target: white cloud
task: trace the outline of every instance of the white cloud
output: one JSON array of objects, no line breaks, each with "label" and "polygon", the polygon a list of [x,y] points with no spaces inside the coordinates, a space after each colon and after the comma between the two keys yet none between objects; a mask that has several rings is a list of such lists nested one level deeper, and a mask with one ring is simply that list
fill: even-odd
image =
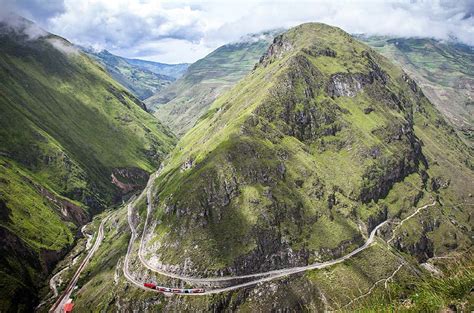
[{"label": "white cloud", "polygon": [[136,45],[146,42],[161,40],[167,38],[185,39],[192,42],[199,41],[203,35],[200,25],[199,12],[192,9],[188,6],[176,8],[167,8],[155,1],[132,1],[126,0],[104,1],[85,1],[65,0],[65,12],[49,19],[48,28],[60,34],[67,34],[70,39],[81,44],[100,44],[110,49],[132,48]]},{"label": "white cloud", "polygon": [[[204,2],[190,1],[122,0],[53,0],[54,4],[39,10],[37,5],[39,0],[18,0],[21,4],[18,10],[38,21],[47,29],[79,44],[104,48],[128,57],[139,57],[168,62],[191,62],[203,56],[220,45],[237,39],[243,35],[268,29],[294,26],[303,22],[316,21],[338,26],[351,33],[361,33],[402,36],[418,36],[445,39],[455,37],[467,44],[474,45],[474,0],[354,0],[270,1],[266,0],[242,1],[209,1]],[[30,12],[27,3],[32,3]],[[11,4],[12,0],[5,0]]]},{"label": "white cloud", "polygon": [[22,35],[27,36],[23,39],[30,40],[35,40],[41,37],[48,35],[48,33],[36,24],[29,21],[14,14],[10,14],[8,15],[4,15],[0,16],[0,21],[4,23],[5,27],[0,29],[0,31],[5,32],[13,32]]},{"label": "white cloud", "polygon": [[79,49],[73,45],[61,39],[57,38],[48,38],[47,40],[53,47],[67,55],[74,55],[79,54]]}]

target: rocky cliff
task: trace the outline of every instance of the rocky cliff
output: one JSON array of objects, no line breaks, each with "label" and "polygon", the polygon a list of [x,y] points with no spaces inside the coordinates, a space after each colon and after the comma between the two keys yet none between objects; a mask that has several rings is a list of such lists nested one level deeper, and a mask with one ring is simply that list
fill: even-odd
[{"label": "rocky cliff", "polygon": [[[319,24],[305,24],[276,37],[251,74],[215,102],[204,118],[181,140],[157,181],[154,237],[147,251],[148,255],[178,272],[196,275],[247,273],[307,264],[311,261],[330,259],[345,253],[361,243],[374,224],[399,213],[403,207],[386,201],[390,193],[403,199],[403,192],[398,185],[409,177],[416,177],[420,185],[413,188],[424,188],[433,170],[433,146],[429,144],[427,155],[424,146],[436,136],[448,141],[450,149],[458,151],[463,145],[433,107],[412,79],[382,56],[339,29]],[[421,242],[410,251],[430,246]],[[460,153],[457,162],[468,159],[465,153]]]}]

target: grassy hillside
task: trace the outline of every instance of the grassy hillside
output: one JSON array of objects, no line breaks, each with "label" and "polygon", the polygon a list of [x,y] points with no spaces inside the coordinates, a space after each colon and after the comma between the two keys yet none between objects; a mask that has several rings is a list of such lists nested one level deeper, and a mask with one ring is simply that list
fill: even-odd
[{"label": "grassy hillside", "polygon": [[[89,55],[104,65],[109,74],[137,97],[142,100],[146,99],[167,86],[175,80],[183,70],[183,65],[171,65],[144,61],[136,60],[131,60],[114,55],[105,50],[99,52],[95,52],[91,50],[85,50]],[[155,68],[159,66],[164,67],[163,71],[159,72]],[[170,73],[172,76],[162,73]],[[152,65],[156,64],[154,69]],[[176,72],[172,71],[176,68]]]},{"label": "grassy hillside", "polygon": [[[120,271],[129,239],[126,207],[120,209],[107,226],[107,236],[98,252],[96,260],[84,275],[76,295],[77,309],[160,311],[218,311],[265,312],[277,309],[284,311],[310,311],[403,310],[417,309],[435,311],[455,307],[469,311],[470,287],[472,283],[472,253],[465,253],[466,259],[453,269],[451,260],[472,247],[472,205],[470,184],[473,180],[472,152],[456,135],[453,129],[423,94],[415,82],[385,58],[339,29],[320,24],[302,24],[276,38],[255,70],[215,101],[210,109],[180,141],[155,182],[153,212],[145,243],[145,257],[156,265],[168,265],[165,269],[188,275],[204,277],[256,272],[329,260],[345,254],[361,245],[374,227],[386,219],[393,220],[380,230],[373,245],[346,261],[322,270],[314,270],[231,292],[203,297],[172,297],[144,291],[130,285]],[[156,275],[144,268],[134,252],[130,264],[133,275],[140,281],[182,287],[190,284]],[[420,264],[425,262],[449,276],[434,277]],[[143,223],[146,204],[143,200],[138,210]],[[416,211],[417,207],[432,203],[434,198],[437,202],[431,207]],[[401,220],[412,216],[402,224]]]},{"label": "grassy hillside", "polygon": [[431,102],[454,124],[461,135],[472,147],[473,141],[474,117],[474,48],[456,43],[444,42],[432,39],[420,38],[422,39],[408,38],[372,37],[360,36],[359,38],[369,44],[377,51],[398,64],[411,76],[415,79]]},{"label": "grassy hillside", "polygon": [[250,71],[271,42],[274,32],[252,35],[244,41],[225,45],[217,49],[207,56],[191,65],[183,76],[171,85],[146,100],[146,104],[155,112],[155,116],[166,125],[170,127],[175,134],[181,136],[194,125],[198,118],[207,111],[211,103],[223,92],[227,90]]},{"label": "grassy hillside", "polygon": [[[163,199],[158,205],[155,217],[162,222],[155,229],[155,240],[161,242],[161,247],[151,252],[166,264],[181,265],[188,257],[194,262],[186,270],[248,272],[329,259],[360,244],[364,234],[360,228],[369,229],[384,216],[396,216],[436,190],[436,180],[450,183],[446,202],[467,197],[469,191],[463,182],[472,180],[471,156],[466,148],[412,80],[386,59],[340,30],[319,24],[305,24],[277,37],[255,70],[227,93],[218,99],[197,125],[181,140],[157,182],[156,198]],[[396,183],[407,179],[414,186],[412,191],[393,189]],[[440,242],[434,244],[439,253],[450,246]],[[439,155],[440,142],[446,151]],[[467,211],[460,216],[467,223]],[[394,200],[385,199],[390,191]],[[432,232],[447,231],[440,227]],[[166,248],[179,245],[179,250]]]},{"label": "grassy hillside", "polygon": [[121,199],[122,195],[142,185],[146,180],[147,174],[159,166],[163,158],[174,145],[174,136],[145,110],[143,104],[109,76],[99,65],[62,38],[46,33],[42,36],[33,38],[28,35],[31,29],[41,32],[34,24],[18,17],[12,24],[0,23],[0,105],[2,113],[0,117],[0,202],[1,210],[0,229],[2,233],[0,262],[2,299],[0,311],[20,309],[20,305],[31,306],[36,300],[37,288],[55,263],[71,246],[80,226],[90,219],[92,215]]}]

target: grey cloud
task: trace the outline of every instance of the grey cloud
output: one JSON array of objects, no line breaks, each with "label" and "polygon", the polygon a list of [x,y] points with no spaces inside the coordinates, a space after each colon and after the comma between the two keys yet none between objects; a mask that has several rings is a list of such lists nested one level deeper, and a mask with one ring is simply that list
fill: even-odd
[{"label": "grey cloud", "polygon": [[64,12],[65,8],[64,0],[0,0],[0,5],[5,13],[7,11],[12,11],[26,18],[33,19],[38,22],[46,22],[50,18]]}]

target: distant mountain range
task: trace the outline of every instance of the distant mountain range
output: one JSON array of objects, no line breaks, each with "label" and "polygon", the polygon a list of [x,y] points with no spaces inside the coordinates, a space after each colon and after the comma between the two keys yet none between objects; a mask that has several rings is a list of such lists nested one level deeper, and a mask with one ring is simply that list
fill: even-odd
[{"label": "distant mountain range", "polygon": [[239,41],[221,46],[205,57],[192,64],[180,79],[159,91],[153,96],[144,101],[150,109],[155,111],[155,116],[161,121],[170,127],[178,136],[182,135],[194,125],[198,118],[206,112],[213,101],[223,92],[227,90],[248,73],[256,64],[273,39],[280,30],[275,30],[246,36]]},{"label": "distant mountain range", "polygon": [[181,77],[185,72],[188,68],[190,64],[189,63],[169,64],[162,63],[149,61],[138,59],[124,58],[127,62],[138,67],[146,69],[157,74],[168,76],[177,79]]},{"label": "distant mountain range", "polygon": [[111,53],[106,50],[98,51],[92,49],[82,48],[85,52],[98,61],[104,66],[111,76],[125,87],[137,97],[142,100],[147,98],[158,92],[175,80],[183,75],[189,65],[185,63],[179,64],[167,64],[136,59],[129,59],[118,56]]}]

